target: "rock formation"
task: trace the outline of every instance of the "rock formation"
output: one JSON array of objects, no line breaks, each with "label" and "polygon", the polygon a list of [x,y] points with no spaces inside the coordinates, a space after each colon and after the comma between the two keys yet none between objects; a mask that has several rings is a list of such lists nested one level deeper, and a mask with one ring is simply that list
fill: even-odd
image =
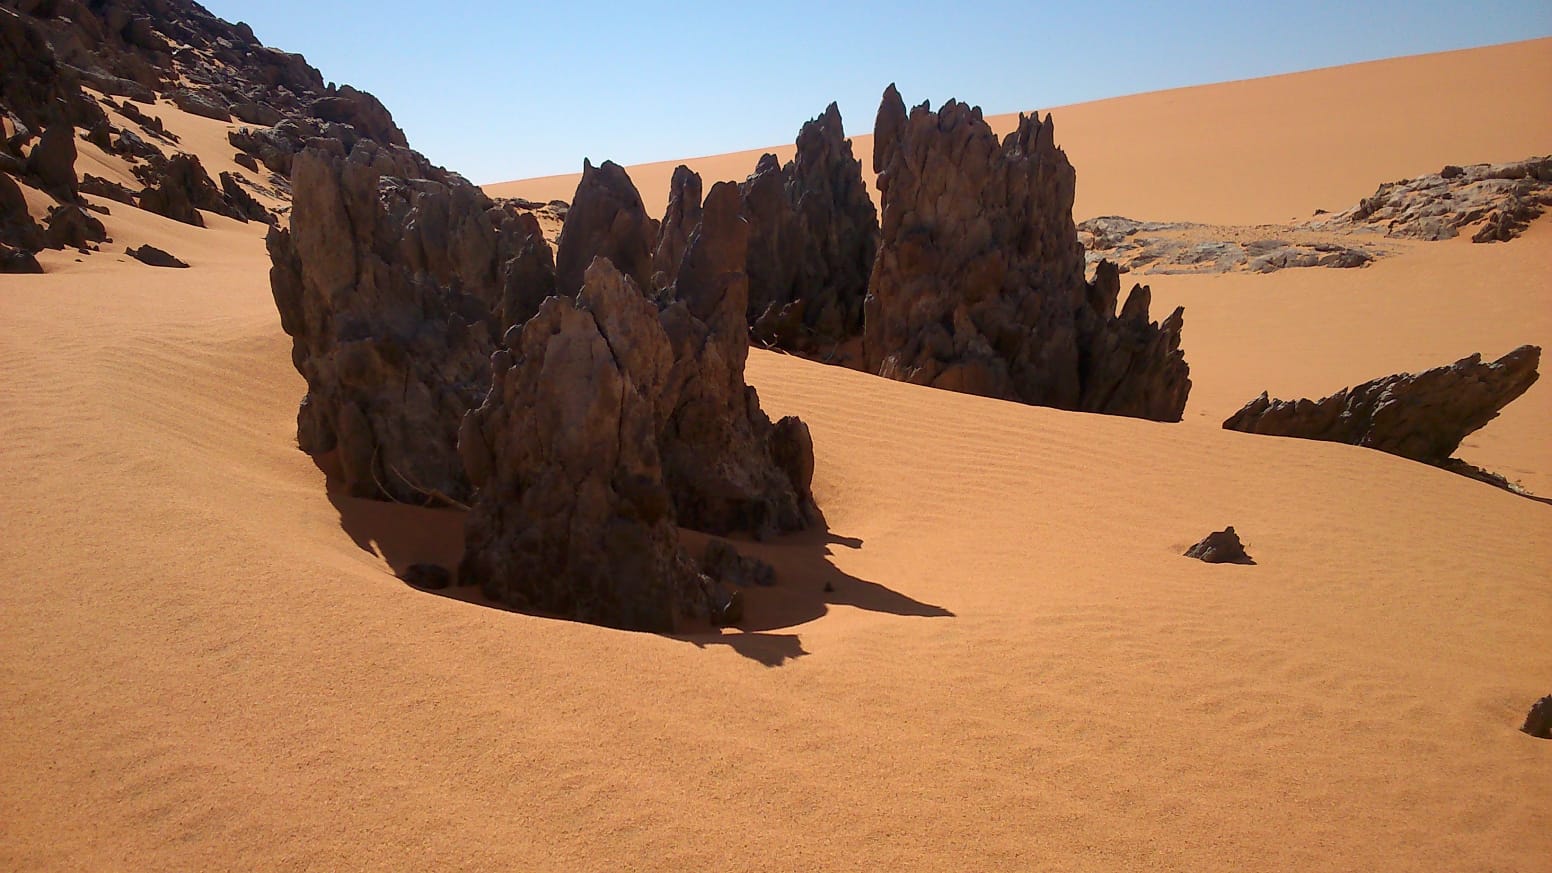
[{"label": "rock formation", "polygon": [[1523,732],[1533,737],[1544,739],[1552,739],[1552,695],[1548,695],[1536,701],[1531,707],[1521,728]]},{"label": "rock formation", "polygon": [[486,595],[506,604],[614,627],[661,632],[674,631],[681,618],[712,619],[726,609],[727,600],[699,571],[680,547],[657,439],[672,411],[669,388],[674,352],[653,304],[605,258],[594,260],[575,299],[553,297],[507,341],[511,349],[497,354],[492,390],[482,405],[468,416],[466,450],[484,455],[469,466],[481,472],[479,498],[468,520],[465,555],[458,574],[463,584],[479,584]]},{"label": "rock formation", "polygon": [[1526,344],[1493,362],[1485,364],[1478,353],[1416,375],[1404,373],[1375,379],[1315,401],[1304,399],[1289,401],[1272,399],[1264,392],[1224,422],[1223,428],[1250,433],[1331,441],[1367,447],[1430,464],[1444,465],[1466,436],[1491,422],[1503,407],[1523,394],[1537,379],[1540,348]]},{"label": "rock formation", "polygon": [[1247,554],[1234,528],[1230,526],[1224,530],[1211,533],[1186,551],[1183,556],[1197,559],[1207,563],[1229,563],[1254,565],[1255,561]]},{"label": "rock formation", "polygon": [[513,273],[542,274],[550,255],[532,222],[489,200],[473,186],[383,176],[378,169],[379,147],[363,139],[347,154],[338,141],[298,153],[293,167],[297,184],[290,230],[270,231],[271,283],[283,329],[294,338],[293,361],[309,385],[298,416],[298,444],[315,457],[337,451],[345,483],[351,494],[418,502],[467,502],[471,492],[456,449],[459,423],[466,410],[478,405],[490,386],[489,358],[507,322],[506,308],[531,298],[513,285]]},{"label": "rock formation", "polygon": [[741,187],[745,215],[751,226],[747,271],[749,278],[749,320],[754,338],[760,343],[811,354],[862,334],[864,297],[878,244],[878,218],[862,178],[860,161],[855,159],[836,104],[832,103],[821,116],[806,123],[799,132],[794,160],[783,166],[769,153],[761,158],[754,173]]},{"label": "rock formation", "polygon": [[1119,318],[1115,311],[1120,285],[1114,268],[1098,268],[1095,283],[1085,282],[1084,257],[1071,216],[1076,174],[1055,143],[1051,118],[1022,117],[1018,129],[999,143],[977,109],[951,100],[935,113],[924,103],[908,113],[893,85],[885,93],[875,130],[874,161],[882,203],[882,237],[871,275],[865,315],[865,347],[868,370],[903,381],[1060,408],[1178,421],[1189,390],[1188,368],[1179,347],[1182,312],[1178,309],[1161,325],[1148,321],[1148,289],[1134,286]]},{"label": "rock formation", "polygon": [[597,167],[585,160],[582,176],[556,245],[556,277],[559,293],[574,295],[581,287],[585,271],[596,257],[605,257],[643,289],[652,289],[653,259],[659,224],[647,215],[638,191],[623,168],[609,160]]},{"label": "rock formation", "polygon": [[1552,156],[1542,156],[1511,163],[1445,167],[1438,173],[1386,183],[1352,209],[1309,223],[1312,227],[1357,227],[1381,230],[1388,236],[1433,240],[1451,239],[1474,226],[1473,242],[1506,242],[1516,237],[1552,204]]},{"label": "rock formation", "polygon": [[701,222],[703,186],[701,177],[684,165],[678,165],[673,171],[667,208],[660,227],[653,253],[652,291],[659,293],[673,284],[690,235]]},{"label": "rock formation", "polygon": [[149,266],[167,268],[188,268],[188,264],[175,256],[159,248],[146,244],[136,248],[126,248],[126,253],[140,262]]}]

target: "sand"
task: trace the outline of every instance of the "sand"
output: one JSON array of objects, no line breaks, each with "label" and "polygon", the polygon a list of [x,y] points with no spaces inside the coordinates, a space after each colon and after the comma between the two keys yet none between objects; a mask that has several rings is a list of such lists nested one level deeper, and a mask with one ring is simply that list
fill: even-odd
[{"label": "sand", "polygon": [[[261,229],[213,217],[203,231],[113,205],[113,248],[150,239],[195,266],[159,271],[114,254],[44,256],[49,275],[0,278],[0,523],[0,870],[858,870],[1548,870],[1552,816],[1544,798],[1552,745],[1516,731],[1531,701],[1552,691],[1552,508],[1439,470],[1354,447],[1222,432],[1217,420],[1260,390],[1323,393],[1362,378],[1551,339],[1552,219],[1511,245],[1419,244],[1368,269],[1157,279],[1158,299],[1188,304],[1185,342],[1197,388],[1181,425],[1059,412],[941,392],[755,350],[748,371],[771,415],[800,413],[813,427],[827,531],[743,548],[777,563],[782,584],[754,596],[744,630],[671,639],[535,618],[407,588],[392,567],[457,556],[458,515],[337,498],[292,438],[302,388],[269,295]],[[1546,435],[1552,395],[1543,383],[1470,441],[1466,457],[1552,491]],[[1479,131],[1429,126],[1420,164],[1525,156],[1544,119],[1513,111],[1493,120],[1511,154],[1472,153]],[[1470,91],[1465,66],[1488,65],[1508,81],[1545,42],[1394,62]],[[1358,94],[1386,63],[1236,85],[1255,103],[1323,82]],[[1146,135],[1159,155],[1210,147],[1218,117],[1185,112],[1154,121]],[[1178,556],[1195,539],[1228,523],[1240,530],[1258,566],[1210,566]],[[1292,197],[1246,189],[1206,193],[1231,216],[1291,211]],[[1263,165],[1317,192],[1337,166],[1270,156]],[[1137,136],[1124,99],[1084,108],[1091,126]],[[1293,135],[1310,117],[1285,111],[1265,136]],[[1435,106],[1475,96],[1434,89]],[[1200,219],[1183,205],[1156,218]],[[162,113],[179,133],[195,120]]]}]

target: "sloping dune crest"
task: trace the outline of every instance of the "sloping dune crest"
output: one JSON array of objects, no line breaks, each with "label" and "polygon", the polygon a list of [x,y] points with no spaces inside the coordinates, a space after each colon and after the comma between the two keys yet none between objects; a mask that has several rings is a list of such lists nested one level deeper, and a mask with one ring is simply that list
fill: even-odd
[{"label": "sloping dune crest", "polygon": [[[1552,508],[1442,471],[1357,447],[1225,433],[1218,421],[1258,391],[1315,396],[1366,378],[1552,339],[1552,229],[1545,218],[1513,244],[1419,243],[1369,268],[1159,279],[1154,294],[1187,305],[1186,348],[1197,389],[1181,425],[1060,412],[926,389],[755,350],[748,372],[772,415],[801,414],[813,430],[826,532],[744,547],[777,565],[781,584],[754,597],[744,629],[667,638],[531,617],[408,588],[391,574],[412,562],[457,560],[459,514],[330,497],[323,474],[294,445],[296,403],[303,391],[270,297],[261,230],[216,218],[202,231],[128,208],[104,218],[115,241],[169,240],[193,270],[158,271],[116,254],[43,256],[48,273],[0,282],[0,520],[0,868],[22,870],[584,869],[1541,870],[1552,855],[1552,815],[1543,799],[1552,746],[1516,730],[1530,702],[1552,691]],[[1547,40],[1067,107],[1056,126],[1080,173],[1082,207],[1162,218],[1271,220],[1344,205],[1385,179],[1452,163],[1525,157],[1552,142],[1544,115],[1531,112],[1552,45]],[[1552,389],[1541,383],[1466,444],[1466,458],[1552,493]],[[1218,132],[1243,105],[1270,107],[1241,142],[1244,174],[1276,184],[1166,187],[1179,156],[1224,145]],[[1229,523],[1259,564],[1214,567],[1179,556],[1196,539]],[[1339,135],[1367,143],[1416,143],[1404,156],[1379,145],[1290,160],[1265,143]],[[1464,120],[1432,82],[1459,82],[1481,114]],[[1470,84],[1494,72],[1517,87],[1512,105]],[[1391,111],[1399,81],[1431,102]],[[1286,88],[1308,88],[1310,111],[1287,111]],[[1352,94],[1374,94],[1368,114],[1340,108]],[[161,107],[175,130],[209,124]],[[1098,141],[1136,143],[1137,152],[1085,150]]]}]

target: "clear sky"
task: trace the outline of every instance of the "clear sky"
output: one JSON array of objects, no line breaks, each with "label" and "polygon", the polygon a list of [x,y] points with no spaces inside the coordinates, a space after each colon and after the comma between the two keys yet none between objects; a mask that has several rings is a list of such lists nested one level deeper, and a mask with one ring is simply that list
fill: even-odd
[{"label": "clear sky", "polygon": [[850,134],[870,132],[881,91],[895,81],[908,103],[957,97],[992,114],[1055,106],[1133,93],[1552,35],[1552,0],[1393,0],[1110,3],[1078,0],[1063,3],[962,0],[953,3],[790,0],[786,3],[700,2],[526,2],[391,0],[201,0],[216,16],[249,23],[265,44],[304,54],[328,81],[350,84],[379,96],[419,151],[479,183],[579,171],[583,156],[627,164],[713,154],[790,142],[801,124],[837,100]]}]

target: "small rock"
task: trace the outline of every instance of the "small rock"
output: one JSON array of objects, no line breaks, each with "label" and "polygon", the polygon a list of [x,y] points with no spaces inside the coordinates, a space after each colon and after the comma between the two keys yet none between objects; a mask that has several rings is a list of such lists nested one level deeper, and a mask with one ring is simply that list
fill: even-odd
[{"label": "small rock", "polygon": [[1552,739],[1552,695],[1548,695],[1535,702],[1530,709],[1521,730],[1534,737],[1545,739]]},{"label": "small rock", "polygon": [[24,249],[13,248],[0,242],[0,274],[34,274],[44,272],[34,255]]},{"label": "small rock", "polygon": [[427,563],[417,563],[409,566],[399,576],[402,580],[413,587],[424,590],[441,590],[449,587],[452,583],[451,573],[443,566]]},{"label": "small rock", "polygon": [[728,541],[718,538],[712,538],[708,542],[701,561],[703,572],[715,579],[739,587],[754,585],[765,587],[775,585],[775,570],[764,561],[740,555]]},{"label": "small rock", "polygon": [[159,248],[147,244],[137,248],[127,248],[125,252],[142,263],[155,267],[178,268],[188,268],[189,266],[186,262]]},{"label": "small rock", "polygon": [[1186,551],[1184,556],[1198,559],[1208,563],[1231,563],[1252,565],[1256,562],[1246,553],[1233,527],[1229,526],[1224,530],[1211,533]]}]

